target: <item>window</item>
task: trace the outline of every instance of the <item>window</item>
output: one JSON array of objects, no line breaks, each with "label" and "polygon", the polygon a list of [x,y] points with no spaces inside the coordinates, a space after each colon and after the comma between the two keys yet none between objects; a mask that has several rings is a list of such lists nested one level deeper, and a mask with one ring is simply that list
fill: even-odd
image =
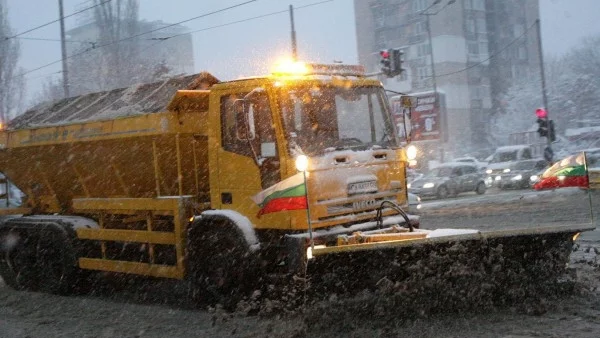
[{"label": "window", "polygon": [[428,1],[426,0],[413,0],[413,10],[416,12],[420,12],[426,9],[429,5]]},{"label": "window", "polygon": [[473,9],[476,10],[485,10],[485,0],[472,0],[473,4]]},{"label": "window", "polygon": [[[247,102],[248,110],[250,113],[247,121],[243,114],[239,111],[241,104],[240,100],[248,93],[237,93],[221,96],[222,147],[227,151],[251,157],[255,154],[262,157],[261,149],[266,144],[275,144],[275,136],[270,107],[267,95],[263,93],[254,94]],[[243,124],[247,122],[253,132],[249,134]]]},{"label": "window", "polygon": [[419,79],[421,80],[431,77],[431,67],[419,67],[417,71]]},{"label": "window", "polygon": [[522,158],[525,159],[531,159],[532,157],[531,153],[529,149],[524,149],[523,151]]},{"label": "window", "polygon": [[517,50],[517,57],[522,60],[527,60],[527,48],[524,47],[526,46],[519,46],[519,48]]},{"label": "window", "polygon": [[524,34],[524,28],[522,24],[515,24],[513,27],[513,35],[514,37],[518,37]]},{"label": "window", "polygon": [[478,43],[474,42],[468,42],[468,54],[474,55],[478,55],[479,53],[479,47]]},{"label": "window", "polygon": [[467,19],[466,22],[466,31],[469,33],[474,33],[475,31],[475,20],[471,19]]},{"label": "window", "polygon": [[481,18],[477,19],[476,18],[477,26],[477,32],[480,33],[486,33],[487,31],[486,24],[486,20]]},{"label": "window", "polygon": [[425,56],[430,54],[431,52],[430,48],[429,43],[425,43],[427,44],[422,44],[418,45],[417,50],[417,55],[420,56]]},{"label": "window", "polygon": [[415,34],[418,35],[422,34],[426,32],[426,24],[423,22],[417,22],[415,25]]}]

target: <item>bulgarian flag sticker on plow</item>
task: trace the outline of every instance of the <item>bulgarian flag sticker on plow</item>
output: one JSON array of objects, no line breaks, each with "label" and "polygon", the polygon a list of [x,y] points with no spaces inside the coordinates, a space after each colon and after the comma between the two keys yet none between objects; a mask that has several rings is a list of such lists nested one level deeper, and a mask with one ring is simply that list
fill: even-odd
[{"label": "bulgarian flag sticker on plow", "polygon": [[260,216],[264,214],[287,210],[307,209],[306,187],[303,173],[297,173],[297,174],[282,181],[264,190],[252,197],[253,201],[261,208],[257,216]]},{"label": "bulgarian flag sticker on plow", "polygon": [[566,187],[574,187],[589,188],[589,182],[586,159],[585,153],[582,153],[568,157],[556,163],[543,173],[539,181],[534,186],[535,190],[552,189]]}]

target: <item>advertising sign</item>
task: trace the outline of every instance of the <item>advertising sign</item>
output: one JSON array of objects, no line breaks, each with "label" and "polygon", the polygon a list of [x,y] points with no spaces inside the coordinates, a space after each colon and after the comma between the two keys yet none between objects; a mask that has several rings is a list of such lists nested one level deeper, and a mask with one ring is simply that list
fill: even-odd
[{"label": "advertising sign", "polygon": [[[440,109],[435,106],[436,95],[432,92],[424,93],[410,94],[410,96],[416,97],[416,105],[412,108],[408,108],[403,102],[403,96],[397,96],[390,98],[392,110],[400,135],[404,137],[404,119],[410,116],[411,134],[411,139],[414,141],[439,140],[441,126]],[[440,103],[438,106],[442,106]]]}]

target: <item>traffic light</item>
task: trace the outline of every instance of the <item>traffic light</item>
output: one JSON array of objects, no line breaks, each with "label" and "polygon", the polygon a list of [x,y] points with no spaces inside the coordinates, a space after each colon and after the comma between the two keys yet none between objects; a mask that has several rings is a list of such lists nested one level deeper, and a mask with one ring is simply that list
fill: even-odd
[{"label": "traffic light", "polygon": [[553,120],[549,120],[548,123],[548,136],[551,142],[554,142],[556,139],[554,124]]},{"label": "traffic light", "polygon": [[538,127],[537,131],[540,137],[547,137],[548,135],[548,120],[544,118],[539,118],[537,119]]},{"label": "traffic light", "polygon": [[402,60],[403,52],[399,49],[395,48],[390,50],[391,58],[391,71],[393,76],[397,76],[401,74],[403,70],[402,67]]},{"label": "traffic light", "polygon": [[381,50],[380,53],[381,58],[380,62],[382,66],[381,65],[381,70],[383,74],[389,77],[392,77],[391,72],[391,67],[392,67],[391,63],[390,54],[388,50]]},{"label": "traffic light", "polygon": [[381,69],[382,73],[389,77],[394,77],[399,75],[403,72],[402,65],[402,60],[403,52],[399,49],[395,48],[393,49],[381,50],[380,53],[381,59],[380,63],[382,64]]},{"label": "traffic light", "polygon": [[541,137],[545,137],[549,138],[552,143],[556,140],[555,129],[553,120],[549,120],[545,118],[539,118],[537,119],[538,127],[538,132]]}]

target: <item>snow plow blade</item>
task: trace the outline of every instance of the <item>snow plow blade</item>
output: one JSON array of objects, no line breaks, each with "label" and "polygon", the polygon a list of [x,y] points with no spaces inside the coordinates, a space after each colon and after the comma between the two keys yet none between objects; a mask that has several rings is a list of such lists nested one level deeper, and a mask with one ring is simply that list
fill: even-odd
[{"label": "snow plow blade", "polygon": [[574,241],[580,232],[592,230],[596,227],[588,223],[579,225],[542,227],[526,229],[482,232],[475,230],[470,233],[452,235],[452,231],[437,230],[422,238],[325,247],[317,246],[307,252],[307,275],[309,282],[307,291],[313,299],[327,299],[333,295],[349,295],[370,292],[385,294],[388,300],[422,312],[433,312],[441,310],[440,306],[451,306],[455,309],[473,306],[482,302],[490,304],[518,302],[527,297],[538,296],[556,285],[565,272]]}]

